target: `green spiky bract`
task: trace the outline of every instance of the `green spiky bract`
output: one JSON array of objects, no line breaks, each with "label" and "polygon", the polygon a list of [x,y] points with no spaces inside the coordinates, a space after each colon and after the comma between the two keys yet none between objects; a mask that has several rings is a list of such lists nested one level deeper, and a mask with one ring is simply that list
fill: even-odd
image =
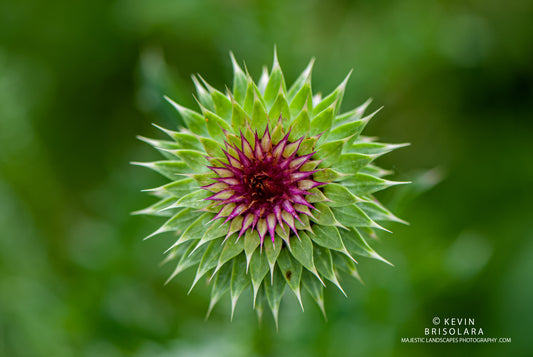
[{"label": "green spiky bract", "polygon": [[232,315],[240,295],[250,286],[253,292],[253,305],[260,317],[265,303],[271,310],[277,323],[278,311],[286,286],[294,293],[303,308],[301,293],[305,289],[324,312],[323,288],[330,282],[342,290],[339,280],[341,270],[359,279],[355,258],[360,255],[387,262],[371,248],[368,242],[375,235],[374,230],[385,230],[378,222],[387,221],[403,222],[383,207],[373,195],[377,191],[402,183],[383,179],[389,173],[374,165],[374,159],[401,146],[381,143],[360,134],[375,113],[363,115],[370,101],[344,114],[339,111],[348,76],[332,93],[322,98],[311,93],[311,77],[313,60],[288,89],[275,53],[270,74],[266,69],[257,83],[242,69],[231,54],[234,69],[233,90],[223,93],[193,75],[200,111],[189,110],[167,98],[181,116],[186,127],[173,131],[161,128],[172,140],[156,140],[141,138],[163,154],[164,160],[139,164],[155,170],[172,181],[168,184],[149,190],[160,201],[137,213],[170,217],[152,236],[164,232],[172,232],[178,239],[168,250],[168,260],[175,259],[177,265],[169,280],[187,268],[194,267],[197,272],[191,288],[204,276],[213,285],[209,311],[228,291],[231,298]]}]

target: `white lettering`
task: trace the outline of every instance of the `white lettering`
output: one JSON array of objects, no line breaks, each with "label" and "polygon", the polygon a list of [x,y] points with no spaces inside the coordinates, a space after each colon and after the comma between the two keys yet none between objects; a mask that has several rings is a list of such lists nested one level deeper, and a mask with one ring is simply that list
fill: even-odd
[{"label": "white lettering", "polygon": [[444,318],[444,325],[449,326],[462,326],[471,325],[471,326],[475,325],[475,319],[473,318],[459,318],[453,317],[451,318]]}]

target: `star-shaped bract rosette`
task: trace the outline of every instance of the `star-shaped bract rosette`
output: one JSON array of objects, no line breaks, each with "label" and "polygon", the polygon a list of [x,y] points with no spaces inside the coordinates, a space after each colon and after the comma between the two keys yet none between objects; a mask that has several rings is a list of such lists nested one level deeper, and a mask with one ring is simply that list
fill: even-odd
[{"label": "star-shaped bract rosette", "polygon": [[276,54],[271,72],[264,68],[257,85],[232,57],[234,73],[233,90],[223,93],[211,86],[200,77],[193,76],[200,112],[186,108],[167,98],[180,114],[185,126],[176,131],[161,128],[172,140],[142,139],[160,151],[165,160],[137,164],[152,168],[172,181],[167,184],[147,191],[160,199],[154,205],[135,213],[170,217],[167,221],[149,237],[166,232],[174,233],[178,239],[168,250],[167,260],[177,260],[177,265],[169,280],[189,267],[195,267],[196,275],[191,288],[204,276],[213,285],[209,312],[228,291],[231,298],[232,316],[239,296],[251,284],[254,307],[261,316],[265,302],[273,312],[276,323],[281,300],[287,285],[303,307],[301,294],[302,286],[324,311],[323,289],[329,281],[342,290],[338,274],[345,272],[357,278],[356,257],[363,256],[386,261],[371,248],[368,242],[375,238],[374,230],[387,230],[378,223],[389,221],[403,222],[380,204],[373,194],[388,187],[404,183],[384,179],[390,172],[375,166],[374,159],[406,144],[393,145],[382,143],[361,135],[362,130],[375,113],[363,115],[370,101],[348,112],[339,112],[348,76],[332,93],[323,98],[312,94],[311,83],[312,61],[288,90]]}]

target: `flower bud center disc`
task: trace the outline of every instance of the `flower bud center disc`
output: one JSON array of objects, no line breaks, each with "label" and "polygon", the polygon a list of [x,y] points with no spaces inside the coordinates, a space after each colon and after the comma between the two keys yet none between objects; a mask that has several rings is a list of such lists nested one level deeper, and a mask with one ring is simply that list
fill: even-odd
[{"label": "flower bud center disc", "polygon": [[246,186],[253,201],[258,201],[258,203],[263,203],[267,201],[271,202],[276,199],[281,197],[285,191],[281,178],[277,177],[265,172],[261,172],[257,173],[251,173],[243,177],[245,188]]}]

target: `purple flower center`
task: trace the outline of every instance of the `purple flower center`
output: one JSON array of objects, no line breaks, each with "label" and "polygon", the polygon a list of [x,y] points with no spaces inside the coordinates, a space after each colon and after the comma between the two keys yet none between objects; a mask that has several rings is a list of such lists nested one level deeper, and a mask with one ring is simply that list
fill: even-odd
[{"label": "purple flower center", "polygon": [[[223,151],[227,160],[219,160],[220,166],[210,167],[217,175],[215,183],[202,187],[215,193],[206,200],[214,201],[213,206],[221,208],[215,218],[224,218],[226,223],[235,220],[239,225],[239,237],[249,229],[258,231],[262,243],[268,230],[273,242],[277,226],[285,233],[284,223],[298,236],[295,220],[302,222],[299,214],[312,216],[310,210],[315,208],[305,199],[305,195],[313,195],[308,191],[324,183],[313,181],[311,177],[317,170],[305,171],[301,168],[309,161],[314,153],[298,156],[297,153],[303,138],[293,142],[288,142],[289,134],[273,146],[268,127],[260,140],[256,132],[253,147],[241,134],[241,147],[226,143],[227,151]],[[232,234],[231,229],[227,234]]]},{"label": "purple flower center", "polygon": [[253,170],[257,168],[253,168],[243,175],[243,183],[245,194],[249,196],[251,200],[259,205],[264,204],[275,204],[281,197],[285,191],[282,178],[278,175],[261,170]]}]

